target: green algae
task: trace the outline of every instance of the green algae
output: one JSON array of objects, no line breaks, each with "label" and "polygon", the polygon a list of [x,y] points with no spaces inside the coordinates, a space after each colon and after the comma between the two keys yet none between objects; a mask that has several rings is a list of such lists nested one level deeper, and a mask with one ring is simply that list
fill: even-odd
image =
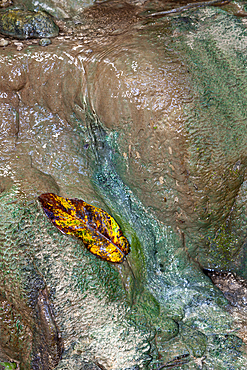
[{"label": "green algae", "polygon": [[16,369],[17,366],[16,363],[4,362],[0,362],[0,365],[4,366],[4,370],[11,370]]},{"label": "green algae", "polygon": [[180,328],[180,333],[183,340],[187,347],[191,349],[192,352],[194,357],[202,357],[204,354],[206,350],[207,346],[207,337],[202,332],[195,330],[194,330],[188,326],[181,323]]}]

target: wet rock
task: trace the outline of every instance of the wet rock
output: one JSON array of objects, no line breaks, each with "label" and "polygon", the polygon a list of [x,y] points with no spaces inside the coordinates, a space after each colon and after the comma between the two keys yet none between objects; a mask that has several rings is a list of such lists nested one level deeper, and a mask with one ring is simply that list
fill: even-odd
[{"label": "wet rock", "polygon": [[59,18],[70,18],[81,12],[86,8],[94,4],[94,0],[67,0],[62,2],[59,0],[27,0],[29,1],[23,0],[15,0],[15,6],[22,7],[24,3],[30,10],[32,10],[38,7],[43,10],[47,11],[53,16]]},{"label": "wet rock", "polygon": [[100,365],[98,366],[97,364],[91,363],[85,363],[81,368],[81,370],[104,370],[104,368]]},{"label": "wet rock", "polygon": [[237,335],[242,339],[244,343],[247,343],[247,284],[246,279],[244,279],[231,272],[209,271],[205,271],[208,276],[210,277],[213,282],[223,293],[229,302],[228,310],[231,314],[234,319],[234,324]]},{"label": "wet rock", "polygon": [[43,38],[39,41],[39,45],[42,46],[46,46],[51,44],[51,40],[48,38]]},{"label": "wet rock", "polygon": [[57,36],[59,32],[58,28],[49,15],[41,11],[37,12],[26,11],[22,10],[12,9],[10,10],[5,10],[0,12],[0,33],[9,36],[15,37],[20,39],[35,38],[44,38]]},{"label": "wet rock", "polygon": [[55,319],[54,313],[48,296],[48,292],[46,288],[40,290],[37,298],[35,322],[36,322],[36,326],[35,331],[32,349],[32,363],[31,368],[36,370],[41,369],[48,369],[46,370],[54,369],[58,364],[61,358],[63,351],[63,343],[61,335],[56,324]]},{"label": "wet rock", "polygon": [[[202,266],[215,265],[240,270],[245,274],[246,186],[245,181],[246,153],[245,97],[246,85],[245,51],[239,41],[246,34],[240,22],[215,8],[192,11],[185,17],[180,15],[154,23],[142,24],[135,12],[124,28],[125,7],[118,13],[122,26],[109,35],[103,21],[115,28],[114,9],[113,4],[107,14],[107,5],[87,11],[78,19],[81,23],[73,29],[73,39],[55,39],[45,51],[37,46],[17,52],[3,49],[1,55],[1,86],[0,176],[13,182],[3,182],[0,205],[0,237],[1,290],[8,293],[7,302],[21,315],[13,314],[9,324],[9,332],[28,307],[32,321],[30,342],[23,340],[24,349],[3,342],[4,349],[14,354],[28,370],[32,359],[37,366],[55,366],[59,369],[81,369],[88,365],[108,369],[160,368],[180,366],[185,370],[194,370],[206,363],[211,368],[245,370],[247,362],[241,347],[242,341],[232,334],[232,317],[225,309],[227,302],[223,295],[202,272]],[[77,197],[106,210],[116,218],[131,244],[128,265],[110,265],[90,254],[79,242],[60,233],[48,222],[36,201],[41,192],[53,192],[71,198]],[[88,27],[86,43],[77,40],[84,27]],[[59,330],[62,334],[65,349],[62,358],[56,366],[62,351]],[[33,343],[33,338],[38,338],[31,350],[27,343]],[[229,24],[237,28],[236,37]]]},{"label": "wet rock", "polygon": [[15,47],[16,45],[16,50],[19,51],[21,51],[23,49],[24,45],[23,43],[19,42],[14,42]]},{"label": "wet rock", "polygon": [[11,178],[2,176],[0,179],[0,194],[6,191],[10,190],[13,185],[13,182]]},{"label": "wet rock", "polygon": [[232,306],[238,306],[247,307],[247,281],[233,273],[229,272],[211,271],[206,271],[207,275],[211,278],[214,284],[223,292],[225,296]]},{"label": "wet rock", "polygon": [[191,349],[192,352],[194,357],[198,358],[202,358],[206,350],[207,346],[207,337],[202,333],[200,331],[194,330],[189,327],[185,325],[181,324],[180,328],[181,336],[183,339],[184,343],[186,343],[187,347]]},{"label": "wet rock", "polygon": [[[31,368],[36,370],[41,369],[51,370],[55,368],[61,357],[63,349],[62,339],[57,327],[53,311],[44,282],[41,277],[37,274],[33,266],[28,264],[22,269],[29,272],[29,281],[23,282],[26,287],[26,292],[29,292],[29,304],[22,302],[22,306],[16,304],[16,296],[11,298],[11,295],[5,291],[1,293],[0,300],[0,315],[1,319],[0,330],[1,336],[0,343],[0,347],[8,358],[13,360],[20,364],[20,369],[22,370]],[[0,354],[0,359],[5,357]],[[15,293],[17,287],[15,285]]]},{"label": "wet rock", "polygon": [[16,307],[16,305],[8,300],[5,292],[2,292],[0,298],[0,315],[1,319],[0,330],[1,336],[0,343],[0,347],[8,357],[13,360],[22,364],[21,369],[29,368],[29,360],[31,349],[30,345],[32,341],[32,331],[29,325],[30,319],[30,310],[26,309],[23,310],[24,307]]},{"label": "wet rock", "polygon": [[[158,329],[157,328],[156,339],[157,346],[162,348],[164,342],[165,342],[178,335],[179,329],[178,325],[175,321],[170,319],[165,319],[162,325],[163,326]],[[161,342],[161,347],[160,345]]]},{"label": "wet rock", "polygon": [[0,41],[0,46],[2,47],[6,47],[9,43],[9,41],[3,38],[1,38]]}]

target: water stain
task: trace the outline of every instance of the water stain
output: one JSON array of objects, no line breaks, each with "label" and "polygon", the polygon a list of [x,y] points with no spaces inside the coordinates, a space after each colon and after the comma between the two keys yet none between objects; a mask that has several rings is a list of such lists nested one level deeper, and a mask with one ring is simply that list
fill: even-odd
[{"label": "water stain", "polygon": [[36,313],[36,317],[35,319],[36,325],[34,333],[34,338],[32,354],[32,369],[36,370],[40,369],[45,370],[51,370],[55,368],[59,362],[60,359],[63,352],[63,343],[61,335],[56,324],[55,318],[50,300],[49,301],[48,292],[46,288],[39,292],[35,309]]}]

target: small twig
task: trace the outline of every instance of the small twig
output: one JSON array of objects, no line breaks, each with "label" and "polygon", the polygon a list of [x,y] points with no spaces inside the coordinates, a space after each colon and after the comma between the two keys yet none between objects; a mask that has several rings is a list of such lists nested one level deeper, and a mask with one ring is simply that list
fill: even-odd
[{"label": "small twig", "polygon": [[162,17],[168,15],[172,13],[177,13],[182,12],[189,9],[194,8],[205,7],[209,5],[214,5],[216,4],[223,5],[227,3],[229,3],[233,0],[225,0],[221,1],[217,0],[212,0],[210,1],[206,1],[195,3],[190,3],[184,6],[176,8],[170,9],[172,10],[163,11],[152,13],[146,16],[147,18],[158,17]]}]

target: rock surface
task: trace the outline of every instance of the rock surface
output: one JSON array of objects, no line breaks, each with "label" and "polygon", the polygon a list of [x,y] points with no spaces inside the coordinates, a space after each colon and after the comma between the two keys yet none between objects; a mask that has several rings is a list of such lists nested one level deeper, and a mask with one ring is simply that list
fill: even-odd
[{"label": "rock surface", "polygon": [[[71,20],[61,23],[61,35],[45,48],[25,40],[20,52],[11,44],[1,51],[0,102],[1,106],[0,157],[0,196],[1,272],[0,287],[1,315],[13,318],[0,328],[0,344],[5,355],[20,363],[20,369],[94,369],[119,370],[156,369],[164,366],[182,369],[246,369],[247,361],[241,339],[235,335],[232,315],[225,309],[227,302],[223,295],[203,272],[202,268],[234,271],[246,279],[245,253],[246,247],[246,117],[247,113],[246,58],[246,29],[244,21],[219,8],[198,9],[150,22],[140,17],[137,6],[110,3],[95,6],[76,16],[76,25]],[[105,210],[117,220],[132,247],[127,264],[113,266],[92,256],[78,241],[60,234],[46,219],[36,199],[46,191],[70,198],[77,197]],[[50,353],[43,351],[48,342]],[[10,336],[2,335],[7,328]],[[57,366],[63,348],[62,358]]]},{"label": "rock surface", "polygon": [[54,23],[52,19],[49,15],[45,13],[40,11],[36,12],[28,11],[17,9],[9,9],[0,11],[0,33],[4,35],[11,36],[19,39],[36,38],[52,37],[57,36],[59,31],[58,26]]}]

